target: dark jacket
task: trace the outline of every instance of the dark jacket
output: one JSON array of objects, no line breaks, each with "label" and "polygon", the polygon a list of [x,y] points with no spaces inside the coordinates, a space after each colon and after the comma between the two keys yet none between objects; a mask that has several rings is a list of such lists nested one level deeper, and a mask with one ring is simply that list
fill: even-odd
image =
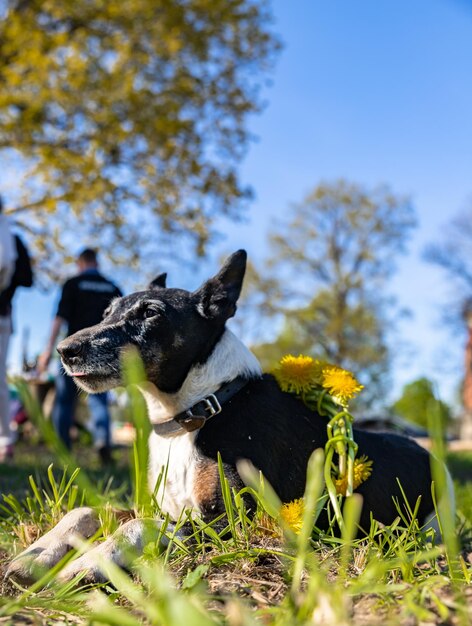
[{"label": "dark jacket", "polygon": [[7,316],[11,314],[11,305],[13,297],[17,287],[31,287],[33,283],[33,275],[30,258],[27,250],[25,246],[18,235],[14,235],[17,252],[17,258],[15,264],[15,268],[10,285],[4,291],[0,292],[0,316]]},{"label": "dark jacket", "polygon": [[103,276],[96,269],[88,269],[66,281],[63,287],[60,301],[58,306],[57,315],[67,322],[67,334],[71,335],[80,330],[97,324],[102,320],[104,312],[114,298],[122,296],[120,289],[112,282]]}]

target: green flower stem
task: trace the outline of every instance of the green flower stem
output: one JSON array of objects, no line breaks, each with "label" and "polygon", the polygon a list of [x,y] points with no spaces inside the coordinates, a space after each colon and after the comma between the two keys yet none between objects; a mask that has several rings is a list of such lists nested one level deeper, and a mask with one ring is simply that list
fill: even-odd
[{"label": "green flower stem", "polygon": [[337,496],[336,488],[332,478],[332,474],[331,465],[334,452],[334,448],[330,447],[327,451],[324,467],[324,476],[326,487],[334,512],[339,528],[343,533],[344,527],[344,523],[342,515]]},{"label": "green flower stem", "polygon": [[336,447],[339,441],[340,442],[341,442],[355,450],[357,449],[357,444],[353,441],[347,435],[341,434],[335,434],[332,438],[328,440],[325,447],[328,446],[332,446]]},{"label": "green flower stem", "polygon": [[[340,529],[343,530],[343,522],[336,489],[333,477],[337,474],[338,478],[347,478],[346,496],[352,495],[354,488],[354,464],[358,447],[354,440],[352,427],[353,417],[349,412],[347,406],[340,406],[329,394],[327,390],[315,387],[302,394],[302,400],[312,410],[317,410],[319,414],[328,418],[327,429],[327,441],[325,447],[325,455],[324,475],[327,493],[332,504],[336,519]],[[338,455],[337,471],[333,463],[334,453]]]},{"label": "green flower stem", "polygon": [[354,486],[353,482],[354,476],[354,458],[351,456],[352,448],[349,451],[347,462],[347,483],[345,496],[348,497],[353,494]]},{"label": "green flower stem", "polygon": [[[323,414],[323,401],[327,395],[328,394],[327,390],[322,390],[321,392],[313,390],[312,394],[307,392],[306,397],[309,401],[310,397],[310,396],[316,401],[317,405],[318,413]],[[304,402],[309,406],[306,401]]]},{"label": "green flower stem", "polygon": [[[351,477],[351,484],[353,484],[353,479],[354,461],[357,450],[357,444],[347,436],[342,434],[337,434],[330,438],[325,445],[325,450],[327,451],[332,448],[338,453],[339,457],[338,466],[339,474],[339,478],[344,477],[347,472],[348,480],[348,485]],[[341,473],[341,466],[345,470]],[[341,447],[342,453],[338,452]],[[347,455],[346,452],[346,447],[347,449]]]},{"label": "green flower stem", "polygon": [[347,481],[346,497],[351,496],[353,492],[354,488],[353,482],[354,476],[354,463],[358,448],[354,441],[352,425],[352,418],[346,423],[347,429],[347,433],[350,441],[354,442],[354,446],[349,446],[348,453]]}]

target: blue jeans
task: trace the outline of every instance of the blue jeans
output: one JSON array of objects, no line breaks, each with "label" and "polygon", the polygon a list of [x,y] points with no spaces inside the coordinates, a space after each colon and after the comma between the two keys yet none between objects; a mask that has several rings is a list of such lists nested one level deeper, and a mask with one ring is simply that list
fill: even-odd
[{"label": "blue jeans", "polygon": [[[78,390],[72,379],[66,375],[61,367],[60,373],[56,379],[56,396],[52,413],[52,420],[56,431],[67,447],[71,448],[70,431],[70,427],[72,426],[74,414],[78,396]],[[108,408],[108,394],[106,393],[92,394],[87,396],[90,413],[89,430],[91,431],[95,448],[110,447],[110,418]]]}]

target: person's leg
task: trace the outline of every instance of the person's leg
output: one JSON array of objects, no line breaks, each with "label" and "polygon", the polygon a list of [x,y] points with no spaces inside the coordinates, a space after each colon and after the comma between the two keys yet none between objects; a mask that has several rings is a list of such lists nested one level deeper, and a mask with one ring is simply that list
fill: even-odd
[{"label": "person's leg", "polygon": [[95,448],[99,450],[110,450],[110,417],[108,407],[108,394],[106,393],[92,394],[88,395],[88,401],[90,412],[90,429],[92,433]]},{"label": "person's leg", "polygon": [[11,332],[11,318],[8,316],[0,316],[0,460],[3,460],[11,454],[11,447],[13,440],[10,424],[10,407],[8,386],[6,377],[7,375],[6,366],[8,345]]},{"label": "person's leg", "polygon": [[62,367],[55,381],[56,387],[56,396],[52,412],[52,420],[56,431],[67,447],[71,448],[70,430],[73,420],[77,396],[77,389],[72,379],[66,375]]}]

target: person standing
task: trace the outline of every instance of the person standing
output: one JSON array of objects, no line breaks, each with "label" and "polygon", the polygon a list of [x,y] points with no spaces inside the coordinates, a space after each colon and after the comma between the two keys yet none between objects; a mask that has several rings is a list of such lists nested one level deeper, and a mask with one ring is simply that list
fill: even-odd
[{"label": "person standing", "polygon": [[[78,274],[64,283],[56,315],[53,321],[49,340],[46,349],[39,358],[38,369],[40,373],[46,369],[50,361],[59,334],[63,325],[67,325],[67,336],[100,322],[107,307],[113,299],[122,295],[118,287],[99,272],[96,250],[86,248],[77,257]],[[66,375],[62,367],[56,381],[56,397],[52,413],[52,418],[55,429],[67,447],[71,446],[70,432],[77,400],[78,391],[73,380]],[[107,392],[87,396],[90,413],[90,425],[95,447],[103,463],[109,462],[111,458],[110,447],[110,421]]]},{"label": "person standing", "polygon": [[12,330],[12,303],[15,292],[18,287],[31,287],[33,283],[33,275],[30,258],[27,249],[19,236],[12,233],[6,218],[3,214],[3,202],[0,196],[0,345],[0,463],[13,457],[13,438],[10,426],[10,405],[6,366],[8,346]]}]

